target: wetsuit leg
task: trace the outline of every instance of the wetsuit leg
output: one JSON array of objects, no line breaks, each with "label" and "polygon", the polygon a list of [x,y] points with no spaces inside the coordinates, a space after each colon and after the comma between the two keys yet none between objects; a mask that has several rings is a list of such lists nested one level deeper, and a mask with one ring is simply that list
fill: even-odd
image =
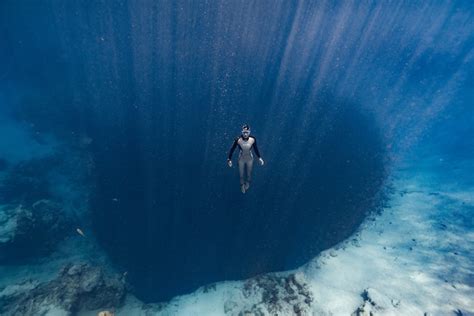
[{"label": "wetsuit leg", "polygon": [[239,167],[240,183],[242,186],[245,182],[244,176],[245,170],[245,160],[241,158],[239,158],[238,163]]},{"label": "wetsuit leg", "polygon": [[247,176],[246,178],[248,179],[246,181],[249,185],[251,181],[252,170],[253,168],[253,158],[251,159],[249,159],[246,164],[247,166]]}]

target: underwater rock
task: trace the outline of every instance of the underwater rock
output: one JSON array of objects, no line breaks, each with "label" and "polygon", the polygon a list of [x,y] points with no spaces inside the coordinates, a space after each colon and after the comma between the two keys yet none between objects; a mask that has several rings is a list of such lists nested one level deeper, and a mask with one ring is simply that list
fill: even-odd
[{"label": "underwater rock", "polygon": [[224,303],[224,310],[225,314],[228,314],[234,310],[238,305],[235,301],[229,300]]},{"label": "underwater rock", "polygon": [[[304,276],[301,272],[282,277],[274,275],[263,275],[249,279],[244,283],[243,294],[244,298],[249,298],[249,302],[247,306],[237,306],[229,301],[225,303],[225,308],[226,314],[238,316],[243,315],[311,315],[311,304],[313,301],[313,296],[309,289]],[[259,298],[256,303],[250,299],[255,297]]]},{"label": "underwater rock", "polygon": [[31,208],[26,208],[20,205],[15,207],[4,206],[0,211],[0,264],[12,263],[16,261],[20,261],[40,255],[44,255],[52,251],[59,241],[63,239],[71,229],[71,223],[65,216],[60,204],[54,202],[49,200],[39,200],[32,205]]},{"label": "underwater rock", "polygon": [[370,316],[380,314],[392,313],[397,314],[396,311],[401,301],[396,299],[391,299],[383,294],[372,288],[366,288],[361,295],[364,300],[360,307],[351,315],[354,316]]},{"label": "underwater rock", "polygon": [[7,204],[13,203],[16,204],[22,204],[30,207],[35,201],[51,197],[50,188],[50,182],[48,175],[54,167],[56,167],[58,163],[58,159],[51,157],[34,159],[18,163],[9,168],[6,173],[0,184],[0,203]]},{"label": "underwater rock", "polygon": [[33,284],[29,280],[19,285],[11,285],[7,287],[0,292],[0,313],[11,315],[48,315],[52,309],[64,311],[64,315],[72,315],[82,310],[110,309],[120,307],[123,303],[125,296],[125,285],[118,275],[111,276],[106,274],[103,268],[83,263],[81,264],[69,264],[62,268],[57,277],[51,281],[38,284]]}]

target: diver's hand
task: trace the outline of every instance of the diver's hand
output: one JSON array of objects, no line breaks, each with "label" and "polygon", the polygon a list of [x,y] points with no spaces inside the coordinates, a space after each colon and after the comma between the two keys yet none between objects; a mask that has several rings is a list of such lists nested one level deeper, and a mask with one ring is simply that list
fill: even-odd
[{"label": "diver's hand", "polygon": [[232,167],[232,160],[228,159],[227,162],[228,166],[231,167]]},{"label": "diver's hand", "polygon": [[264,165],[264,160],[261,158],[259,158],[259,161],[262,166]]}]

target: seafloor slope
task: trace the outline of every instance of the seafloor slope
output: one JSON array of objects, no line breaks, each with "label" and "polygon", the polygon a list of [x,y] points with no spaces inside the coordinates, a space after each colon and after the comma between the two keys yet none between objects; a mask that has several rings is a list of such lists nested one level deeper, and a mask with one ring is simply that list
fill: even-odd
[{"label": "seafloor slope", "polygon": [[[474,237],[472,213],[474,209],[474,183],[467,175],[474,173],[474,165],[472,161],[447,162],[440,156],[420,159],[411,158],[409,163],[401,163],[393,173],[393,191],[390,202],[381,215],[369,218],[352,238],[325,252],[299,269],[279,274],[271,274],[239,282],[223,282],[215,285],[204,287],[192,294],[176,298],[163,307],[155,309],[157,314],[170,315],[246,315],[291,315],[295,314],[308,315],[468,315],[474,314]],[[128,305],[122,311],[126,314],[146,313],[143,307]]]},{"label": "seafloor slope", "polygon": [[[474,225],[472,213],[474,209],[474,182],[468,175],[474,174],[473,160],[450,161],[439,155],[433,155],[434,150],[420,151],[397,163],[391,176],[391,193],[389,202],[380,214],[367,219],[355,235],[296,270],[263,275],[243,281],[221,282],[205,286],[190,294],[174,298],[169,302],[157,304],[143,304],[131,295],[125,271],[117,271],[98,247],[83,218],[76,214],[85,206],[78,203],[66,203],[57,196],[63,194],[72,200],[81,198],[81,194],[72,194],[73,189],[51,191],[50,203],[55,203],[54,209],[66,209],[63,220],[68,231],[55,231],[56,240],[39,254],[20,263],[12,264],[8,260],[0,265],[0,312],[7,315],[95,315],[102,310],[112,310],[118,315],[385,315],[469,315],[474,313]],[[15,241],[15,236],[29,236],[23,231],[32,221],[27,205],[21,208],[5,202],[0,209],[1,221],[0,242],[2,246]],[[4,181],[13,165],[57,154],[49,142],[27,139],[13,148],[2,176]],[[67,181],[52,173],[45,174],[53,185],[61,186],[79,184],[78,179]],[[35,223],[50,225],[60,219],[47,217],[34,218]],[[39,149],[34,153],[27,153],[25,146]],[[30,207],[49,207],[50,204],[35,204]],[[75,231],[80,226],[83,230],[84,236]]]}]

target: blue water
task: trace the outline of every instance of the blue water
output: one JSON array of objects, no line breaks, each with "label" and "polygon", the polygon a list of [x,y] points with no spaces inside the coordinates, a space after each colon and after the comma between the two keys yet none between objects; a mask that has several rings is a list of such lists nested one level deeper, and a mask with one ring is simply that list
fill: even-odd
[{"label": "blue water", "polygon": [[[447,156],[472,160],[474,144],[473,84],[473,6],[467,1],[435,3],[284,1],[227,2],[145,1],[40,1],[23,2],[5,1],[0,4],[1,59],[0,94],[4,114],[32,127],[38,139],[49,133],[90,159],[87,179],[82,181],[90,192],[88,221],[96,239],[115,265],[127,272],[135,295],[145,301],[162,301],[215,281],[240,279],[266,272],[293,269],[351,235],[369,213],[377,212],[384,201],[386,180],[392,165],[402,154],[424,143],[433,144]],[[250,123],[266,165],[254,167],[252,186],[247,194],[240,193],[237,170],[226,167],[226,155],[244,123]],[[1,202],[31,204],[39,198],[52,196],[40,180],[3,189]],[[54,168],[56,161],[42,161],[43,168]],[[14,168],[1,159],[0,169]]]}]

